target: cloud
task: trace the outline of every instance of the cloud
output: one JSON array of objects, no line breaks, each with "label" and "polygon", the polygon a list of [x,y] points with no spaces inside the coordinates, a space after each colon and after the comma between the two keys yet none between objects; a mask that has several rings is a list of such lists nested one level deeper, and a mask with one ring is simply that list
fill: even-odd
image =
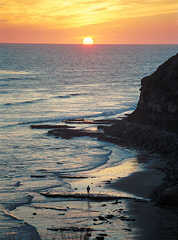
[{"label": "cloud", "polygon": [[119,21],[119,19],[128,18],[132,18],[144,16],[152,16],[162,14],[173,13],[178,12],[178,0],[112,0],[108,1],[102,0],[57,0],[7,0],[5,1],[1,0],[0,7],[0,15],[2,19],[4,19],[13,25],[40,26],[48,28],[64,28],[77,27],[91,25],[96,24],[100,24],[113,21]]},{"label": "cloud", "polygon": [[0,19],[0,23],[5,23],[9,21],[6,19]]}]

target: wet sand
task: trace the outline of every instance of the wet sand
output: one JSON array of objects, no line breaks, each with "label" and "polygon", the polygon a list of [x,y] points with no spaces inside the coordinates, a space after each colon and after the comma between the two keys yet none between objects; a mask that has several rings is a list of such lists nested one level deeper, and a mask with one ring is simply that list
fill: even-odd
[{"label": "wet sand", "polygon": [[35,228],[22,220],[18,219],[7,211],[1,206],[0,207],[0,239],[3,240],[14,240],[18,239],[31,240],[40,240],[40,237],[38,233]]},{"label": "wet sand", "polygon": [[[49,198],[40,194],[40,192],[34,192],[32,201],[24,205],[19,206],[10,212],[19,219],[26,221],[26,225],[21,226],[22,222],[12,220],[11,226],[8,228],[1,224],[1,233],[5,232],[10,232],[14,225],[16,228],[15,236],[24,236],[18,234],[26,234],[26,239],[58,240],[83,239],[98,240],[96,239],[115,240],[146,240],[155,239],[176,240],[178,235],[178,213],[173,209],[164,209],[157,206],[151,201],[150,196],[153,191],[163,182],[164,174],[160,169],[164,168],[165,164],[158,156],[143,153],[138,153],[137,158],[129,158],[122,161],[115,166],[109,167],[101,167],[92,171],[86,172],[81,176],[76,176],[68,178],[64,176],[66,181],[71,185],[71,193],[66,197],[65,193],[63,198],[59,197]],[[118,196],[122,198],[108,200],[104,199],[100,200],[93,198],[86,198],[86,190],[88,185],[90,185],[90,194],[96,195],[99,194]],[[59,192],[58,188],[54,188],[51,193]],[[10,235],[5,237],[8,240],[14,239]]]},{"label": "wet sand", "polygon": [[[170,208],[162,208],[151,201],[146,202],[138,201],[125,201],[126,206],[128,213],[131,218],[135,219],[135,222],[131,222],[128,226],[132,231],[132,239],[143,240],[149,240],[151,239],[156,240],[160,239],[171,240],[176,240],[178,235],[178,209],[169,207]],[[126,177],[118,179],[109,185],[109,187],[125,192],[129,193],[145,198],[150,198],[154,190],[163,183],[163,180],[165,176],[163,172],[156,168],[163,168],[166,163],[158,161],[150,163],[143,171],[136,172]]]},{"label": "wet sand", "polygon": [[178,232],[178,211],[175,211],[175,209],[171,209],[161,208],[157,206],[152,203],[148,203],[146,204],[143,202],[129,201],[126,205],[130,217],[135,219],[136,220],[134,224],[135,225],[129,225],[129,227],[131,227],[133,235],[132,234],[132,239],[139,240],[177,240]]},{"label": "wet sand", "polygon": [[[103,170],[102,169],[91,172],[88,178],[68,179],[73,189],[71,195],[69,193],[69,198],[54,198],[50,199],[44,196],[39,200],[39,194],[35,192],[32,204],[19,207],[13,211],[13,214],[24,220],[29,224],[35,226],[40,235],[42,240],[57,239],[77,239],[88,239],[123,240],[128,239],[147,240],[153,239],[177,240],[177,235],[178,223],[177,214],[174,210],[168,209],[163,209],[155,205],[149,199],[145,201],[149,197],[151,192],[162,182],[164,174],[156,168],[161,165],[158,158],[148,163],[148,159],[139,157],[136,161],[136,159],[128,159],[122,162],[120,165]],[[85,198],[81,199],[71,199],[72,195],[81,192],[84,197],[86,194],[86,188],[88,184],[91,186],[91,194],[96,194],[101,193],[122,196],[120,200],[102,201],[97,201]],[[146,164],[140,163],[142,167],[136,164],[138,159],[143,160]]]},{"label": "wet sand", "polygon": [[110,184],[110,187],[115,189],[121,191],[133,194],[139,197],[148,198],[150,198],[155,188],[156,188],[161,184],[163,180],[164,174],[157,170],[153,169],[148,169],[150,170],[145,170],[140,172],[136,172],[126,177],[120,179],[115,182]]}]

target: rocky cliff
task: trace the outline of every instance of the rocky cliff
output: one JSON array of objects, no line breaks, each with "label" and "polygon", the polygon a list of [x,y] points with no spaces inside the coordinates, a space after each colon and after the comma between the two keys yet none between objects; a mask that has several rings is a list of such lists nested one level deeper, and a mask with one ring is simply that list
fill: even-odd
[{"label": "rocky cliff", "polygon": [[178,120],[178,54],[175,55],[166,61],[166,62],[159,66],[155,72],[149,76],[145,77],[141,80],[141,91],[139,101],[136,110],[132,113],[130,117],[137,122],[156,126],[159,128],[164,129],[169,131],[178,132],[178,124],[177,126]]},{"label": "rocky cliff", "polygon": [[104,134],[112,138],[114,137],[114,142],[139,148],[146,149],[152,152],[158,152],[163,154],[167,154],[174,153],[176,156],[178,153],[178,54],[177,54],[158,67],[156,71],[149,76],[145,77],[141,80],[141,88],[140,97],[135,111],[125,118],[115,123],[110,127],[104,127]]},{"label": "rocky cliff", "polygon": [[[145,77],[141,80],[141,91],[139,101],[135,111],[123,121],[123,119],[121,122],[129,124],[131,130],[127,131],[127,133],[132,140],[131,144],[134,144],[139,147],[142,146],[147,149],[162,153],[167,166],[163,170],[166,176],[163,184],[154,192],[153,197],[160,205],[178,206],[178,163],[177,159],[178,153],[178,54],[177,54],[158,67],[158,68],[154,73],[149,76]],[[117,127],[115,124],[115,130]]]}]

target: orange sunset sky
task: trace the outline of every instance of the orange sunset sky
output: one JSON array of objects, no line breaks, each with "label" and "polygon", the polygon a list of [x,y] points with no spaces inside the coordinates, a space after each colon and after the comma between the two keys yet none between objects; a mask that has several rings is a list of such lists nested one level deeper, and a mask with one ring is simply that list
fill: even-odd
[{"label": "orange sunset sky", "polygon": [[81,43],[84,36],[91,36],[97,44],[172,44],[178,44],[178,0],[91,0],[0,0],[0,42],[17,43],[73,43],[71,44]]}]

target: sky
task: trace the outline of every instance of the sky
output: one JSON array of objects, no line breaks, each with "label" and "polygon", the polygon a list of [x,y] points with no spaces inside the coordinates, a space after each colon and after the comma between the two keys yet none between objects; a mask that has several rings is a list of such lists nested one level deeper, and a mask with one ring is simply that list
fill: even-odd
[{"label": "sky", "polygon": [[17,43],[54,43],[75,44],[82,43],[82,39],[87,36],[91,36],[96,44],[178,44],[178,0],[91,0],[0,0],[0,42]]}]

